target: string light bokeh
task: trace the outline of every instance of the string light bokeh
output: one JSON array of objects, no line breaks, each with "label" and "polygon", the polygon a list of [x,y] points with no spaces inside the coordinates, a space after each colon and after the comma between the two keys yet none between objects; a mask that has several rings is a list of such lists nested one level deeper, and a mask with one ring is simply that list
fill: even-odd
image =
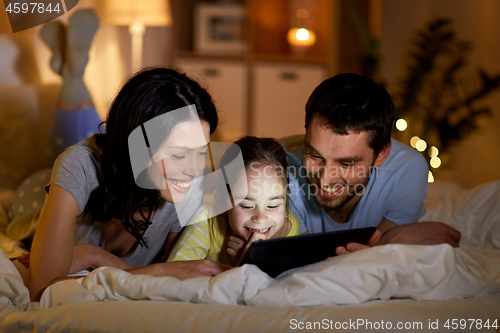
[{"label": "string light bokeh", "polygon": [[[430,157],[429,164],[433,169],[438,169],[441,165],[441,159],[438,157],[439,153],[439,149],[435,146],[430,146],[429,148],[427,142],[423,139],[417,136],[413,136],[410,140],[410,146],[420,152],[427,151],[428,156]],[[404,119],[401,118],[396,121],[395,125],[397,130],[401,131],[401,132],[405,131],[408,127],[408,122]],[[429,171],[428,178],[428,183],[434,183],[435,179],[432,171]]]}]

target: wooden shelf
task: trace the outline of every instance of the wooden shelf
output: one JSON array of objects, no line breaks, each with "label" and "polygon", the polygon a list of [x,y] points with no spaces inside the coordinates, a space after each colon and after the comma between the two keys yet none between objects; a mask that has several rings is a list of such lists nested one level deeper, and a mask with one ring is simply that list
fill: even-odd
[{"label": "wooden shelf", "polygon": [[[218,3],[214,0],[172,0],[175,42],[174,53],[174,62],[192,76],[204,83],[213,97],[220,112],[219,139],[231,141],[244,135],[249,135],[283,137],[303,132],[304,107],[311,92],[325,79],[340,72],[360,72],[362,44],[355,26],[348,14],[352,6],[359,7],[362,16],[368,15],[371,0],[249,0],[231,1],[243,5],[246,18],[245,30],[246,40],[246,51],[241,55],[221,54],[207,54],[196,52],[194,44],[194,15],[196,6],[202,3]],[[303,27],[314,32],[316,36],[316,44],[299,52],[290,46],[286,38],[289,29]],[[309,15],[308,19],[304,20],[298,14],[300,9],[306,9]]]},{"label": "wooden shelf", "polygon": [[323,64],[327,64],[327,59],[323,57],[317,56],[318,57],[312,56],[288,55],[262,55],[256,54],[248,58],[251,61],[260,61],[264,62],[267,61],[271,62],[298,63],[306,63]]},{"label": "wooden shelf", "polygon": [[222,55],[216,54],[207,54],[201,53],[191,50],[176,50],[175,53],[175,57],[182,58],[208,59],[209,60],[238,60],[243,61],[247,60],[248,56],[246,55],[232,55],[220,54]]},{"label": "wooden shelf", "polygon": [[334,14],[334,0],[306,0],[312,15],[307,21],[307,27],[316,33],[316,43],[302,54],[295,54],[287,41],[286,36],[288,31],[294,23],[292,4],[297,3],[291,0],[241,0],[232,2],[242,4],[246,11],[247,52],[243,55],[239,56],[220,54],[205,54],[197,53],[194,49],[194,8],[201,3],[217,3],[213,0],[172,0],[172,10],[174,18],[175,57],[182,57],[216,59],[224,59],[254,61],[272,61],[306,63],[322,63],[330,67],[335,57],[332,53],[334,41],[333,34]]},{"label": "wooden shelf", "polygon": [[[333,14],[332,0],[312,0],[305,2],[309,4],[308,9],[310,17],[302,22],[294,20],[295,10],[300,7],[292,8],[292,1],[288,0],[250,0],[248,5],[250,20],[250,51],[257,57],[272,57],[276,56],[289,57],[291,61],[296,60],[300,62],[309,60],[316,63],[318,60],[325,61],[330,57],[328,46],[334,43],[332,36],[332,12]],[[305,27],[313,31],[316,35],[316,43],[308,49],[305,54],[301,56],[294,54],[292,47],[288,43],[286,37],[289,29],[293,27],[298,28]]]}]

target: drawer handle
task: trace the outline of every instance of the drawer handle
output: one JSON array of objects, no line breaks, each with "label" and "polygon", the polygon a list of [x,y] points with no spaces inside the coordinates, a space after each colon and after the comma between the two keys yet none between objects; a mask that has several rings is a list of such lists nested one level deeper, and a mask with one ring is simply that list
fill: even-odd
[{"label": "drawer handle", "polygon": [[297,80],[298,76],[296,73],[290,72],[283,72],[279,75],[282,80],[292,81]]},{"label": "drawer handle", "polygon": [[220,75],[220,71],[217,69],[212,68],[208,68],[203,70],[203,76],[210,77],[216,77]]}]

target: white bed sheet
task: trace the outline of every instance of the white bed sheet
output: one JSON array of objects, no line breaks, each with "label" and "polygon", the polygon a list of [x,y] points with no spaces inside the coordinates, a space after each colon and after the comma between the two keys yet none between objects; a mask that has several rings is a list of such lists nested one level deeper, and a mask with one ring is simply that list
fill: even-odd
[{"label": "white bed sheet", "polygon": [[[0,304],[0,331],[4,333],[45,332],[67,332],[71,329],[76,332],[212,332],[216,333],[227,332],[293,332],[294,325],[321,323],[325,320],[332,321],[334,325],[343,325],[344,329],[335,330],[339,332],[384,332],[385,330],[370,328],[368,322],[377,325],[391,323],[394,333],[398,324],[411,325],[416,329],[400,330],[406,332],[429,332],[428,324],[438,322],[438,329],[431,332],[451,332],[444,327],[447,320],[456,319],[480,319],[483,323],[494,318],[499,318],[500,298],[497,294],[465,299],[440,301],[418,301],[408,300],[372,301],[356,305],[313,307],[292,307],[280,308],[269,306],[242,306],[153,301],[125,301],[72,304],[31,311],[20,311],[8,304]],[[499,330],[482,328],[478,330],[474,329],[459,330],[465,332],[494,332]],[[365,325],[351,327],[347,324],[363,320]],[[306,331],[329,331],[322,329],[314,329]],[[421,325],[422,329],[418,329],[417,325]]]},{"label": "white bed sheet", "polygon": [[[441,320],[439,329],[444,331],[444,319],[465,319],[500,320],[500,182],[494,182],[469,190],[459,190],[452,187],[440,186],[430,190],[426,203],[429,211],[422,220],[439,220],[454,226],[462,232],[461,248],[454,249],[447,245],[430,246],[392,245],[381,246],[334,258],[287,273],[273,280],[255,267],[249,265],[226,272],[211,279],[203,278],[180,281],[174,278],[157,278],[146,276],[133,276],[121,270],[110,268],[99,268],[83,279],[62,281],[46,289],[39,304],[29,302],[28,292],[15,268],[4,253],[0,253],[0,315],[0,331],[8,331],[14,327],[23,330],[30,327],[61,327],[79,327],[83,330],[121,331],[125,327],[131,331],[152,331],[177,327],[176,331],[256,331],[286,331],[291,329],[290,320],[295,319],[299,322],[329,320],[342,322],[363,319],[374,321],[416,321],[428,326],[428,321]],[[403,300],[390,298],[408,298]],[[90,322],[91,315],[95,322]]]}]

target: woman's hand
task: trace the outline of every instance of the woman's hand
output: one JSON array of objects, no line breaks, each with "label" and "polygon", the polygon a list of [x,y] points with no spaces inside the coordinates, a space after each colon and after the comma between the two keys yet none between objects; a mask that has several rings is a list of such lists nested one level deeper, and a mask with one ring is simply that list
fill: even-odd
[{"label": "woman's hand", "polygon": [[89,268],[97,268],[95,264],[98,250],[96,248],[103,250],[94,244],[82,244],[74,246],[73,259],[68,274],[76,273]]},{"label": "woman's hand", "polygon": [[228,269],[232,268],[232,266],[227,265],[216,262],[210,259],[206,259],[202,260],[197,260],[179,261],[160,263],[142,267],[126,269],[129,272],[133,274],[145,274],[159,277],[164,276],[170,276],[175,277],[181,280],[192,278],[203,277],[207,276],[212,277]]},{"label": "woman's hand", "polygon": [[[94,269],[103,266],[116,267],[122,269],[132,268],[133,267],[119,258],[96,245],[92,244],[82,244],[74,246],[72,262],[68,274],[71,274],[90,268]],[[31,254],[29,252],[17,257],[9,259],[12,261],[17,260],[27,268],[29,268]]]},{"label": "woman's hand", "polygon": [[76,220],[79,213],[79,207],[77,202],[73,196],[65,189],[55,184],[51,184],[50,191],[41,213],[37,229],[33,240],[29,262],[30,272],[28,284],[31,300],[38,300],[43,290],[55,279],[67,276],[72,263],[74,242],[74,237],[77,225]]},{"label": "woman's hand", "polygon": [[27,268],[29,269],[30,257],[30,252],[28,252],[18,257],[10,258],[11,261],[13,261],[17,260]]},{"label": "woman's hand", "polygon": [[92,244],[81,244],[74,247],[73,258],[69,272],[71,274],[90,268],[94,269],[96,268],[105,266],[110,267],[114,267],[122,269],[127,269],[133,267],[122,260],[118,257],[96,245]]}]

